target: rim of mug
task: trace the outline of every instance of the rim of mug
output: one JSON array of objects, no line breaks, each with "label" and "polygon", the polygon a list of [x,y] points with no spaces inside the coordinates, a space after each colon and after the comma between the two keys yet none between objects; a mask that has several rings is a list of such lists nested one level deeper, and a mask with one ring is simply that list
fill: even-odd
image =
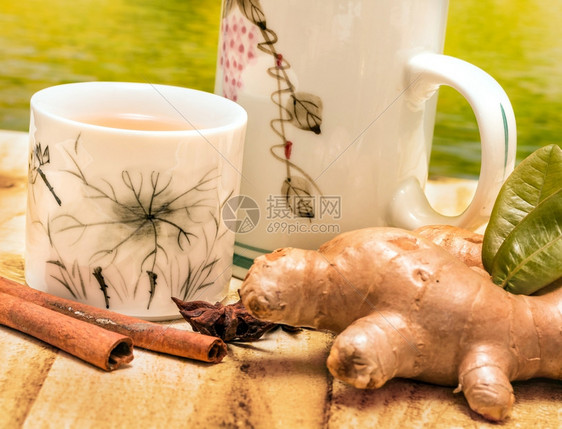
[{"label": "rim of mug", "polygon": [[[248,114],[242,106],[231,100],[216,94],[196,89],[172,85],[137,82],[113,81],[87,81],[61,84],[47,87],[40,90],[33,94],[30,100],[30,109],[60,122],[71,124],[89,129],[105,132],[143,135],[141,136],[158,135],[174,136],[207,135],[218,134],[243,127],[247,122]],[[119,87],[125,90],[151,88],[171,105],[173,109],[178,110],[158,90],[180,91],[192,96],[205,97],[228,112],[231,119],[227,122],[213,126],[198,127],[194,125],[178,111],[183,119],[193,128],[182,130],[138,130],[126,128],[119,128],[94,124],[66,117],[57,112],[52,111],[42,98],[52,96],[62,90],[71,90],[79,87],[85,89],[89,87],[91,91],[98,87],[106,89]],[[211,114],[214,110],[209,106],[208,110]]]}]

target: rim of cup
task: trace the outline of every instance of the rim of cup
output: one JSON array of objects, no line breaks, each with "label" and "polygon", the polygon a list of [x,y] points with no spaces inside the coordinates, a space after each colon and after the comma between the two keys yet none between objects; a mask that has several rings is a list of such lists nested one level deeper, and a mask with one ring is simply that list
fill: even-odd
[{"label": "rim of cup", "polygon": [[[56,120],[89,129],[114,133],[141,134],[191,135],[195,134],[208,135],[225,132],[244,126],[247,121],[247,113],[242,106],[224,97],[205,91],[179,86],[135,82],[95,81],[62,84],[45,88],[32,95],[30,102],[31,110]],[[127,128],[118,128],[90,123],[78,118],[101,114],[118,115],[124,114],[174,119],[178,122],[185,121],[190,128],[182,130],[139,130]]]}]

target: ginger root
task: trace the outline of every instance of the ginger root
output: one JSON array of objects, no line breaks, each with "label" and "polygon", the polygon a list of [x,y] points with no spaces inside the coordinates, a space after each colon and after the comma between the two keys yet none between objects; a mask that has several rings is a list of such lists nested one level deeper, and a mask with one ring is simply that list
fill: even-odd
[{"label": "ginger root", "polygon": [[508,293],[440,247],[415,233],[393,228],[369,228],[342,234],[324,244],[318,251],[284,248],[256,259],[241,287],[243,304],[258,318],[284,324],[330,330],[339,333],[331,349],[327,364],[333,376],[360,388],[378,388],[394,377],[411,378],[442,385],[458,386],[454,392],[463,392],[471,408],[489,420],[500,421],[508,416],[515,401],[510,381],[542,377],[562,380],[562,287],[554,288],[539,296],[523,296]]},{"label": "ginger root", "polygon": [[484,270],[482,259],[482,251],[483,235],[464,229],[448,225],[429,225],[417,229],[413,232],[438,245],[461,260],[470,267],[475,267]]}]

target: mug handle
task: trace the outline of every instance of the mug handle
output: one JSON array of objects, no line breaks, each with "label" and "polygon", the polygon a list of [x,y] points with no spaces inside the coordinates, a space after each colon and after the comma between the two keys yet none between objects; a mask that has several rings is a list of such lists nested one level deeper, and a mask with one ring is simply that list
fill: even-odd
[{"label": "mug handle", "polygon": [[489,216],[501,186],[514,167],[516,150],[516,124],[512,106],[504,90],[491,76],[479,68],[465,61],[449,56],[432,53],[421,53],[411,58],[408,64],[408,75],[411,82],[406,92],[410,106],[414,109],[421,109],[426,101],[433,95],[440,85],[449,85],[466,98],[472,108],[476,118],[481,138],[481,168],[479,180],[473,199],[463,213],[457,216],[446,216],[438,213],[430,205],[419,181],[412,176],[400,184],[391,202],[389,210],[390,223],[398,227],[414,229],[424,225],[437,224],[449,224],[471,229],[481,226]]}]

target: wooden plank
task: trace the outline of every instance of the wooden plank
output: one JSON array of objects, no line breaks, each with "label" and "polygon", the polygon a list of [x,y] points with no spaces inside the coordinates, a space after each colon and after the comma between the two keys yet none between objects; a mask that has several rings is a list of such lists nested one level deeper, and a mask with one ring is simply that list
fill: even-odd
[{"label": "wooden plank", "polygon": [[[330,335],[317,332],[304,331],[294,336],[281,332],[269,335],[267,339],[254,345],[230,345],[229,354],[222,363],[215,365],[199,363],[139,350],[135,351],[135,360],[126,368],[110,373],[98,370],[64,353],[57,357],[23,427],[56,427],[60,426],[88,428],[149,426],[154,428],[193,427],[269,427],[288,427],[311,428],[321,427],[326,396],[326,371],[324,362]],[[65,398],[59,402],[53,398]]]},{"label": "wooden plank", "polygon": [[[231,361],[234,366],[226,385],[220,387],[209,384],[199,394],[200,398],[209,397],[213,400],[200,403],[195,424],[203,426],[209,423],[210,427],[293,428],[315,428],[322,427],[325,418],[324,413],[328,389],[328,380],[325,361],[332,336],[324,333],[307,331],[292,335],[278,331],[255,344],[231,346]],[[227,411],[217,415],[219,409]],[[217,396],[217,387],[221,393]]]},{"label": "wooden plank", "polygon": [[0,135],[0,236],[1,240],[0,247],[0,271],[3,276],[22,282],[23,278],[23,262],[24,244],[23,235],[25,223],[26,197],[27,171],[27,133],[2,131]]},{"label": "wooden plank", "polygon": [[[497,428],[498,425],[487,421],[469,409],[463,394],[453,394],[453,388],[438,386],[409,380],[393,379],[378,390],[359,390],[338,381],[334,382],[334,391],[330,403],[329,428],[350,427],[391,427],[414,428],[436,427],[459,428],[473,427],[478,428]],[[516,401],[511,417],[501,424],[502,429],[531,427],[542,428],[556,428],[562,426],[562,387],[560,382],[552,380],[534,380],[514,383]]]},{"label": "wooden plank", "polygon": [[24,422],[46,378],[51,367],[57,356],[57,350],[50,346],[38,340],[5,327],[0,327],[0,428],[10,429],[20,427]]}]

